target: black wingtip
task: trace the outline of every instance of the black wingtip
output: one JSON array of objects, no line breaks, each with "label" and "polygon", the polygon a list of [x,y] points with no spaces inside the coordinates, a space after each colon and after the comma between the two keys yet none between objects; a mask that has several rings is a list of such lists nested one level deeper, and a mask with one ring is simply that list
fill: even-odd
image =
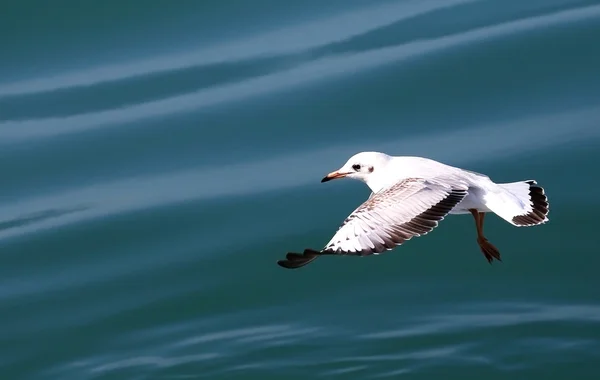
[{"label": "black wingtip", "polygon": [[296,269],[304,266],[308,264],[313,261],[320,256],[320,252],[310,249],[305,249],[302,254],[298,253],[291,252],[287,253],[285,260],[278,260],[277,263],[280,266],[287,269]]},{"label": "black wingtip", "polygon": [[280,266],[287,269],[295,269],[300,267],[296,264],[288,260],[278,260],[277,263]]}]

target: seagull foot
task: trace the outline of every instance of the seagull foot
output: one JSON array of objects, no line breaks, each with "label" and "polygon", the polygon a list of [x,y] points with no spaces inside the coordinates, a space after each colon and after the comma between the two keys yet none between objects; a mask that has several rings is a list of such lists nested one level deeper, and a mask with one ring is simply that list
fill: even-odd
[{"label": "seagull foot", "polygon": [[501,262],[500,254],[499,250],[484,237],[476,239],[478,244],[479,244],[481,250],[485,257],[488,261],[491,264],[494,259],[495,259]]}]

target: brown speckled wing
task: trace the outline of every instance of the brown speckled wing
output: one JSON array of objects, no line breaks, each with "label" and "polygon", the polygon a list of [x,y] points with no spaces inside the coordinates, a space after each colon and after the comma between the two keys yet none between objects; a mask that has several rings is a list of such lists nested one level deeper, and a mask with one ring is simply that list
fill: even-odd
[{"label": "brown speckled wing", "polygon": [[426,234],[434,229],[438,224],[467,194],[468,187],[462,183],[446,183],[432,179],[414,178],[407,178],[388,188],[373,195],[346,218],[336,233],[323,250],[321,254],[364,255],[378,254],[402,244],[413,237]]}]

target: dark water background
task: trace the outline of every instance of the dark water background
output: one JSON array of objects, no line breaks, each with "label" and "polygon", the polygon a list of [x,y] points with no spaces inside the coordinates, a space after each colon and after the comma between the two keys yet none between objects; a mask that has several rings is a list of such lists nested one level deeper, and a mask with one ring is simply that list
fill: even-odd
[{"label": "dark water background", "polygon": [[[600,132],[600,2],[575,0],[481,1],[452,0],[372,1],[342,0],[178,1],[5,1],[0,8],[0,379],[374,379],[378,378],[439,379],[600,379],[600,251],[598,243]],[[274,265],[288,251],[324,245],[340,223],[370,192],[362,183],[347,181],[319,184],[322,175],[341,166],[352,153],[373,149],[395,155],[421,155],[488,174],[499,183],[534,178],[548,191],[551,207],[549,225],[518,229],[495,217],[486,219],[487,236],[500,248],[505,262],[490,267],[478,250],[470,216],[451,216],[434,232],[376,258],[325,258],[295,272]]]}]

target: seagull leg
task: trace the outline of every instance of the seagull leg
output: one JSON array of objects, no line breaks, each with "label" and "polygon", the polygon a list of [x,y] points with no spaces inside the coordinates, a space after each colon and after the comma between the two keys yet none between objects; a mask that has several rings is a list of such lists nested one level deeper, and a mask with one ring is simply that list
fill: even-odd
[{"label": "seagull leg", "polygon": [[475,209],[469,209],[475,220],[477,231],[477,242],[479,245],[482,252],[490,264],[495,259],[501,261],[499,252],[497,248],[487,240],[487,239],[483,234],[483,228],[485,213],[479,211]]}]

